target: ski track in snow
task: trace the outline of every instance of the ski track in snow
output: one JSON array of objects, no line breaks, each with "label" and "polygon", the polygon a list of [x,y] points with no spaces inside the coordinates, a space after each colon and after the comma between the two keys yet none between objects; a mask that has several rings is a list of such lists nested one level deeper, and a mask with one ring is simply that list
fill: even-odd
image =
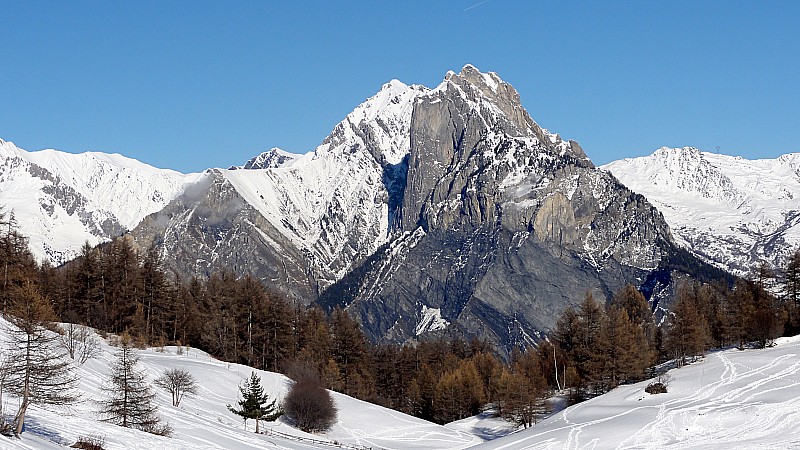
[{"label": "ski track in snow", "polygon": [[795,425],[800,422],[800,337],[779,339],[779,345],[770,349],[741,351],[734,349],[713,353],[701,361],[670,372],[673,379],[667,394],[650,395],[643,392],[649,381],[620,387],[605,395],[573,406],[525,431],[482,444],[478,448],[503,450],[537,449],[612,449],[759,448],[800,448],[800,432]]}]

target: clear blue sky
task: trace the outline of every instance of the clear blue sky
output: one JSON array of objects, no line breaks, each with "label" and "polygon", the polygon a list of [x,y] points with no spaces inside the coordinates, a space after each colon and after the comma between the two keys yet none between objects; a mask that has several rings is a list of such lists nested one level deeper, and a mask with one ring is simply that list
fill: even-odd
[{"label": "clear blue sky", "polygon": [[28,150],[52,148],[73,152],[90,150],[121,153],[148,163],[187,172],[239,164],[274,145],[296,153],[312,150],[348,112],[391,79],[435,87],[447,72],[471,63],[484,71],[494,71],[517,88],[530,115],[544,127],[579,142],[597,164],[628,156],[648,154],[660,146],[691,146],[754,158],[800,151],[800,1],[705,1],[555,2],[495,0],[435,1],[263,1],[251,2],[155,1],[40,2],[0,0],[0,137]]}]

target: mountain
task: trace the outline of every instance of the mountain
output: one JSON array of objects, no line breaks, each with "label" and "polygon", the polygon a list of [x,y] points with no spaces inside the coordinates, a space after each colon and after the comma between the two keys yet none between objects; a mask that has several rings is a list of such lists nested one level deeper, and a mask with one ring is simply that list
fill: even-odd
[{"label": "mountain", "polygon": [[409,150],[410,113],[415,98],[429,89],[419,86],[408,86],[395,80],[384,85],[381,91],[351,112],[315,150],[294,160],[289,166],[246,170],[209,170],[204,175],[203,180],[157,213],[146,218],[132,234],[143,247],[154,242],[163,246],[168,264],[187,276],[225,269],[240,273],[253,273],[275,289],[282,291],[307,304],[317,298],[320,292],[344,275],[390,239],[399,219],[399,196],[405,184],[405,157]]},{"label": "mountain", "polygon": [[[535,342],[566,307],[579,304],[588,292],[605,299],[629,282],[641,287],[656,305],[672,287],[675,271],[694,275],[708,272],[707,266],[677,246],[662,215],[644,197],[629,190],[606,171],[596,168],[577,143],[541,128],[523,108],[516,90],[494,73],[483,73],[469,64],[458,73],[449,72],[435,89],[392,80],[347,115],[317,148],[301,156],[273,149],[240,166],[187,175],[155,169],[111,154],[58,155],[64,168],[36,165],[59,180],[49,183],[79,193],[83,208],[75,216],[87,235],[100,242],[128,228],[136,246],[160,248],[167,267],[186,278],[223,270],[252,275],[301,304],[316,302],[327,308],[344,307],[357,317],[372,340],[399,342],[449,333],[481,336],[506,348]],[[31,167],[36,154],[17,151],[23,175],[3,179],[44,180]],[[113,226],[89,228],[79,219],[93,214],[112,219]],[[51,195],[49,203],[63,202],[70,195]],[[15,190],[0,187],[2,198],[13,197]],[[126,206],[135,205],[136,214],[121,216]],[[37,219],[32,212],[22,229]],[[87,163],[68,162],[83,157]]]},{"label": "mountain", "polygon": [[40,261],[48,261],[57,265],[75,257],[87,240],[92,245],[107,241],[133,228],[147,215],[160,210],[178,195],[194,177],[169,170],[158,169],[121,155],[92,152],[73,154],[51,150],[28,152],[17,148],[13,143],[0,140],[0,189],[3,211],[8,217],[12,214],[25,235],[30,238],[31,250]]},{"label": "mountain", "polygon": [[229,169],[267,169],[285,167],[291,166],[301,155],[290,153],[276,147],[275,147],[254,157],[249,160],[242,166],[234,166]]},{"label": "mountain", "polygon": [[551,329],[559,312],[580,302],[588,292],[605,299],[626,284],[663,288],[671,282],[670,269],[677,255],[669,229],[660,213],[641,196],[630,191],[606,172],[595,168],[577,143],[564,140],[537,125],[522,107],[516,90],[493,73],[485,74],[468,65],[458,74],[449,72],[442,84],[416,99],[411,116],[407,180],[403,195],[400,230],[404,233],[322,295],[320,302],[329,307],[344,306],[357,315],[371,335],[389,341],[403,341],[435,328],[480,336],[507,346],[535,342],[538,333]]},{"label": "mountain", "polygon": [[643,195],[661,211],[680,244],[708,262],[737,274],[745,274],[764,260],[777,268],[785,266],[787,259],[800,245],[800,154],[787,154],[774,159],[749,160],[739,157],[703,152],[695,148],[660,148],[649,156],[619,160],[602,167],[634,191]]}]

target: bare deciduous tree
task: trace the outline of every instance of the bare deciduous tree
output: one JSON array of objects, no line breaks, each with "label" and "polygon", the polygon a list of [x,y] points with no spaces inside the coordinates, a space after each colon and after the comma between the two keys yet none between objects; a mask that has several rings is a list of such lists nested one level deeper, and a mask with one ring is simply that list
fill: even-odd
[{"label": "bare deciduous tree", "polygon": [[155,380],[155,384],[168,392],[172,395],[172,402],[173,406],[178,407],[181,401],[185,395],[196,395],[198,388],[195,378],[186,370],[173,368],[165,370],[160,377]]},{"label": "bare deciduous tree", "polygon": [[92,334],[91,330],[85,326],[73,323],[67,323],[62,326],[64,333],[60,338],[62,345],[72,359],[82,364],[98,355],[100,351],[100,346],[99,342]]},{"label": "bare deciduous tree", "polygon": [[317,380],[307,378],[298,381],[293,384],[284,401],[283,408],[285,413],[299,429],[309,432],[327,430],[336,422],[337,410],[333,400],[329,392],[323,388],[321,382]]}]

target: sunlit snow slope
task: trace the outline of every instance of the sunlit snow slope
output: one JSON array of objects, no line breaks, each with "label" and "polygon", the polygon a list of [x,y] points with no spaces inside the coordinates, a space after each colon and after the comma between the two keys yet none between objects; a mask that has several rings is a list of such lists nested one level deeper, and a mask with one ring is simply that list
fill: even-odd
[{"label": "sunlit snow slope", "polygon": [[[337,393],[332,393],[338,410],[338,421],[329,432],[312,436],[281,422],[262,422],[260,427],[291,436],[259,435],[254,433],[254,422],[250,420],[247,431],[241,418],[228,411],[225,405],[237,402],[238,386],[253,371],[250,367],[218,361],[198,350],[191,349],[178,356],[175,347],[166,347],[162,353],[153,349],[140,351],[140,363],[151,381],[169,367],[188,370],[197,380],[200,388],[198,396],[185,398],[178,409],[173,407],[168,393],[157,389],[158,415],[174,427],[174,437],[166,438],[97,421],[95,400],[103,398],[101,388],[113,362],[115,349],[102,341],[102,355],[78,367],[82,401],[70,409],[33,407],[28,410],[26,430],[20,440],[0,436],[0,449],[63,449],[74,443],[80,436],[95,436],[105,438],[105,450],[146,449],[300,449],[338,447],[297,439],[302,438],[354,446],[389,449],[460,449],[478,444],[482,440],[469,433],[441,426]],[[256,370],[267,394],[274,399],[281,399],[288,390],[290,382],[284,375]],[[0,341],[5,345],[8,323],[0,318]],[[17,402],[6,395],[3,399],[7,409],[16,412]]]},{"label": "sunlit snow slope", "polygon": [[13,143],[0,140],[0,206],[7,216],[13,213],[21,232],[30,238],[31,249],[37,258],[59,264],[74,257],[86,240],[93,245],[110,239],[136,226],[146,215],[160,210],[182,191],[184,183],[196,175],[184,175],[171,170],[158,169],[121,155],[92,152],[73,154],[52,150],[30,152],[17,148]]},{"label": "sunlit snow slope", "polygon": [[763,260],[778,266],[785,265],[786,258],[800,246],[800,154],[787,154],[774,159],[749,160],[739,157],[703,152],[695,148],[661,148],[649,156],[619,160],[602,166],[632,190],[643,195],[661,211],[679,241],[696,254],[716,265],[740,274],[745,273]]},{"label": "sunlit snow slope", "polygon": [[605,449],[624,448],[647,449],[757,449],[777,449],[800,448],[800,358],[800,337],[779,339],[776,347],[763,350],[727,350],[707,355],[704,361],[668,372],[673,378],[667,394],[650,395],[644,392],[647,381],[617,388],[609,393],[566,409],[527,430],[480,445],[478,449]]}]

